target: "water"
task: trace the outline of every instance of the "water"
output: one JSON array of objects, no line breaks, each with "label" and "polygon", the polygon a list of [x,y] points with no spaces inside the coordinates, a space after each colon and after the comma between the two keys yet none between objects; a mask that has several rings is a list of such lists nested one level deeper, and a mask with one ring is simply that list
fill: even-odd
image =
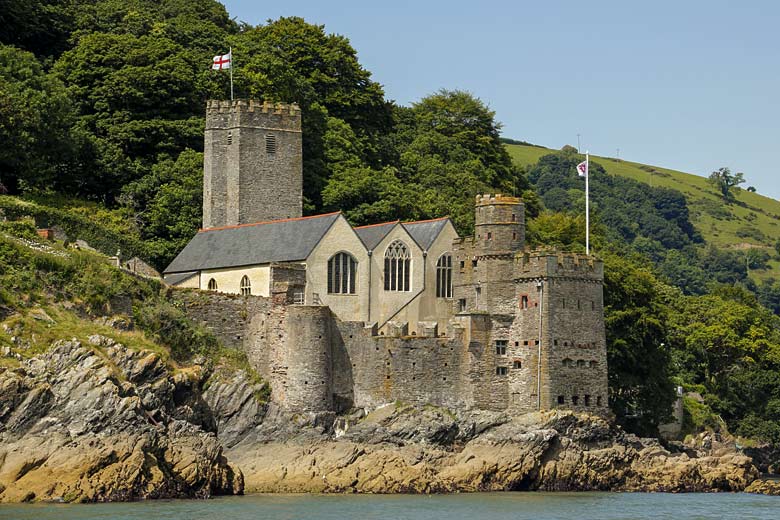
[{"label": "water", "polygon": [[129,503],[74,505],[43,504],[19,505],[0,505],[0,520],[238,520],[343,520],[354,519],[367,520],[382,519],[405,520],[500,520],[597,519],[601,520],[670,519],[777,519],[780,514],[780,498],[745,494],[545,493],[486,493],[470,494],[422,496],[398,495],[261,495],[219,498],[205,501],[152,501]]}]

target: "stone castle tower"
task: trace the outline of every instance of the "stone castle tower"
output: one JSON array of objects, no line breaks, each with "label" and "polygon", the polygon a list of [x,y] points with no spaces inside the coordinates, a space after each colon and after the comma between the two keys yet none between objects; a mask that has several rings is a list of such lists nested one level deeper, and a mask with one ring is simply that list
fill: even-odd
[{"label": "stone castle tower", "polygon": [[302,216],[302,190],[303,186],[301,112],[296,104],[274,104],[241,99],[232,101],[211,100],[207,103],[204,153],[203,229],[296,217]]}]

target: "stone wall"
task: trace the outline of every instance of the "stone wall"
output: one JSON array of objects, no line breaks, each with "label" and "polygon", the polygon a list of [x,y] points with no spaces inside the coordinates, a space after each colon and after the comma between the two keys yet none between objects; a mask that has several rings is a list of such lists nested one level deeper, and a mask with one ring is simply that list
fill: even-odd
[{"label": "stone wall", "polygon": [[[264,298],[180,290],[176,296],[195,320],[208,325],[226,345],[244,349],[252,365],[271,383],[273,399],[282,406],[297,411],[333,410],[342,411],[357,407],[372,408],[397,401],[458,409],[477,408],[518,413],[560,407],[599,413],[607,412],[607,371],[603,316],[602,265],[591,258],[547,253],[532,253],[515,255],[509,283],[513,296],[496,301],[502,312],[493,314],[475,309],[457,314],[441,337],[436,326],[419,325],[411,336],[405,323],[385,329],[393,335],[381,333],[376,324],[339,320],[327,306],[293,305],[287,298]],[[279,285],[292,284],[306,272],[293,265],[289,270],[280,270]]]},{"label": "stone wall", "polygon": [[258,316],[263,316],[270,311],[271,303],[270,299],[258,296],[246,296],[188,289],[174,289],[172,292],[174,301],[181,306],[188,316],[193,321],[210,329],[223,344],[230,348],[244,349],[252,330],[251,323],[256,320]]}]

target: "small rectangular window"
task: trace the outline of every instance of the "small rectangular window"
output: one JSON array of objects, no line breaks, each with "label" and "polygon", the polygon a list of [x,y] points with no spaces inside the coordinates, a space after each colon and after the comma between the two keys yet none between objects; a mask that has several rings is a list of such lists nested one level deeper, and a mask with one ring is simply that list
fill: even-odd
[{"label": "small rectangular window", "polygon": [[503,366],[497,366],[496,369],[496,375],[501,376],[506,376],[508,372],[508,371],[507,367]]},{"label": "small rectangular window", "polygon": [[488,232],[487,235],[487,240],[492,240],[492,232]]},{"label": "small rectangular window", "polygon": [[559,405],[561,405],[565,404],[565,399],[563,395],[559,395],[557,398],[557,401]]},{"label": "small rectangular window", "polygon": [[506,355],[507,352],[508,340],[496,340],[495,342],[496,350],[496,354],[501,356]]},{"label": "small rectangular window", "polygon": [[464,269],[465,267],[465,261],[460,261],[460,269]]},{"label": "small rectangular window", "polygon": [[459,312],[464,312],[466,309],[466,299],[459,299],[458,302],[458,306]]},{"label": "small rectangular window", "polygon": [[266,154],[275,154],[277,150],[277,143],[276,138],[274,134],[266,134],[265,138]]},{"label": "small rectangular window", "polygon": [[579,397],[579,396],[574,395],[576,396],[572,396],[571,401],[572,399],[572,405],[576,406],[578,405]]},{"label": "small rectangular window", "polygon": [[529,299],[527,295],[522,295],[520,305],[521,309],[528,309]]},{"label": "small rectangular window", "polygon": [[513,368],[516,369],[520,369],[522,368],[522,364],[520,360],[514,360],[513,363]]},{"label": "small rectangular window", "polygon": [[472,267],[475,268],[477,267],[478,263],[478,261],[476,260],[472,260]]},{"label": "small rectangular window", "polygon": [[584,405],[586,406],[590,406],[591,402],[591,400],[590,395],[586,395],[588,394],[584,395]]}]

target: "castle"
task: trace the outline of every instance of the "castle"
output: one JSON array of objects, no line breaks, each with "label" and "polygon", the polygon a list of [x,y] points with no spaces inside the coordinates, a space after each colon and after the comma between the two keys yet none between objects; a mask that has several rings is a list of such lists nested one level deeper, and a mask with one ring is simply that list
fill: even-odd
[{"label": "castle", "polygon": [[302,217],[302,134],[300,109],[295,105],[236,101],[208,101],[205,133],[203,227],[165,270],[165,280],[173,286],[201,290],[180,292],[190,315],[210,327],[228,345],[245,350],[254,368],[271,383],[273,400],[294,411],[343,411],[354,407],[371,408],[396,401],[435,405],[458,409],[479,408],[517,413],[561,407],[598,413],[607,411],[607,375],[603,299],[603,263],[590,255],[526,250],[524,208],[521,199],[500,195],[477,195],[475,203],[475,232],[473,237],[459,237],[449,218],[412,222],[397,221],[353,228],[340,212]]}]

